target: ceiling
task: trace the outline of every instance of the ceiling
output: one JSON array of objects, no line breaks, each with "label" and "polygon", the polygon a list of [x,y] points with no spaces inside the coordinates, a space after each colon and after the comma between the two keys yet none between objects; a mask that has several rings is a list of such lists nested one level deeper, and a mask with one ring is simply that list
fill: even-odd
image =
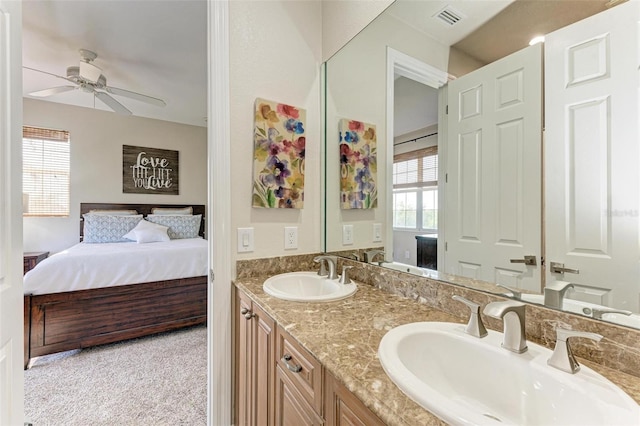
[{"label": "ceiling", "polygon": [[[395,0],[383,13],[388,14],[419,31],[447,46],[454,44],[478,28],[514,1],[515,0],[451,0],[447,1],[435,0]],[[436,16],[445,9],[458,15],[461,19],[453,25],[448,24]]]},{"label": "ceiling", "polygon": [[[155,106],[126,97],[112,95],[136,116],[206,127],[207,103],[207,9],[206,0],[138,0],[134,1],[96,0],[29,0],[23,2],[23,66],[65,77],[67,67],[80,65],[80,49],[88,49],[99,55],[92,63],[101,69],[109,86],[162,99],[167,103],[165,107]],[[75,90],[43,98],[32,97],[29,93],[52,87],[69,85],[68,81],[47,74],[23,69],[23,97],[112,111],[91,93]]]}]

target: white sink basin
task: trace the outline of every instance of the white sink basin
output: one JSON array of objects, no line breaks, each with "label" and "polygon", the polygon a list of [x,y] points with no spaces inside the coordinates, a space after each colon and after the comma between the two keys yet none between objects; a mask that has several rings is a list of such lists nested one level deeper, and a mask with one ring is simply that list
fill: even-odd
[{"label": "white sink basin", "polygon": [[420,405],[450,424],[475,425],[640,425],[640,406],[618,387],[594,371],[584,366],[574,376],[546,365],[552,351],[528,341],[529,350],[520,355],[501,348],[502,334],[491,330],[486,338],[479,339],[464,333],[464,324],[424,322],[403,325],[390,330],[382,339],[378,352],[383,368],[394,383],[407,395]]},{"label": "white sink basin", "polygon": [[357,285],[353,282],[349,284],[341,284],[337,280],[330,280],[325,277],[318,276],[316,272],[291,272],[271,277],[264,282],[263,288],[266,293],[276,298],[293,301],[314,302],[333,301],[349,297],[357,291]]}]

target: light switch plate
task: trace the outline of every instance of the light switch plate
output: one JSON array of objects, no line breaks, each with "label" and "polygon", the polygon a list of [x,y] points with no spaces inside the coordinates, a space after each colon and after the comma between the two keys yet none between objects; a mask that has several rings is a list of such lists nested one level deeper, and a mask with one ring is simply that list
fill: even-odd
[{"label": "light switch plate", "polygon": [[254,251],[254,228],[237,228],[237,253],[250,252]]},{"label": "light switch plate", "polygon": [[353,225],[343,225],[343,230],[342,239],[343,245],[352,245],[354,242],[354,230]]},{"label": "light switch plate", "polygon": [[375,243],[376,242],[382,242],[382,224],[380,223],[374,223],[373,226],[373,237],[372,241]]}]

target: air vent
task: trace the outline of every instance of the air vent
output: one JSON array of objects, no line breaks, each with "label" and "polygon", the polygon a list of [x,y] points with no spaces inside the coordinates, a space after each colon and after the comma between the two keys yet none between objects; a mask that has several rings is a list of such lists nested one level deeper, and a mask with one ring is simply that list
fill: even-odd
[{"label": "air vent", "polygon": [[454,25],[463,19],[463,15],[453,9],[449,5],[433,16],[449,26],[453,26]]}]

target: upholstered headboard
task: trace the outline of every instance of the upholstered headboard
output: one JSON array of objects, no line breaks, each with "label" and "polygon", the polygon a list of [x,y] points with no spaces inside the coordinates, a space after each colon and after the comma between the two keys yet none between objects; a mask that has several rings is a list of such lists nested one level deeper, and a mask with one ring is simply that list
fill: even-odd
[{"label": "upholstered headboard", "polygon": [[199,235],[205,238],[205,205],[175,204],[131,204],[109,203],[80,203],[80,241],[82,241],[84,233],[84,224],[83,215],[90,212],[92,210],[134,210],[146,217],[149,214],[151,214],[153,208],[177,208],[193,207],[193,215],[201,214],[202,218],[200,228]]}]

